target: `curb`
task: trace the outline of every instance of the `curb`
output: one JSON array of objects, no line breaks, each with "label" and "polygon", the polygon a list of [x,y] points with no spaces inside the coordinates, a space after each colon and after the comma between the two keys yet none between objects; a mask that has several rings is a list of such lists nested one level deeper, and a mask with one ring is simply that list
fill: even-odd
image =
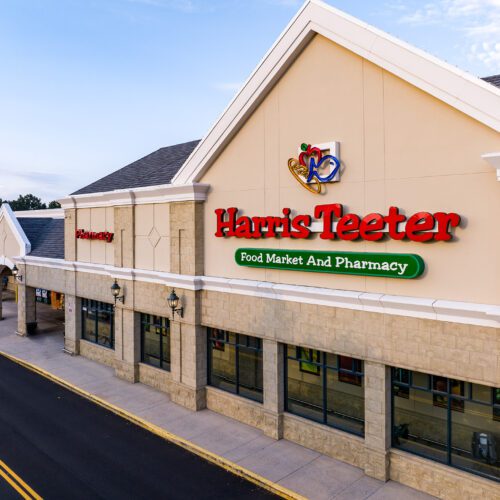
[{"label": "curb", "polygon": [[233,474],[243,478],[264,489],[287,500],[307,500],[307,498],[291,490],[271,481],[260,475],[240,466],[237,464],[205,449],[189,441],[143,419],[85,390],[80,388],[65,380],[31,363],[1,351],[0,355],[19,365],[44,377],[102,407],[156,435],[167,441],[176,445],[224,469]]}]

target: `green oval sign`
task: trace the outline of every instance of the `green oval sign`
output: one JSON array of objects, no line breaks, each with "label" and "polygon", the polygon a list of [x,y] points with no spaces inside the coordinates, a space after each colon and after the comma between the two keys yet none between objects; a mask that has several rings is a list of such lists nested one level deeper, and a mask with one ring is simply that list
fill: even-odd
[{"label": "green oval sign", "polygon": [[416,278],[422,274],[425,268],[424,260],[419,256],[414,254],[372,253],[360,252],[340,252],[273,249],[242,248],[235,251],[235,257],[236,263],[241,266],[287,270],[341,274],[410,279]]}]

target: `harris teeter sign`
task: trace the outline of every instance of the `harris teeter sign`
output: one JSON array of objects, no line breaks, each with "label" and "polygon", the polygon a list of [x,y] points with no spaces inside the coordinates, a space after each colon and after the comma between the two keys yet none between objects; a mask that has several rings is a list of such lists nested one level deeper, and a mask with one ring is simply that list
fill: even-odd
[{"label": "harris teeter sign", "polygon": [[416,278],[422,274],[425,267],[423,259],[419,256],[414,254],[401,254],[354,252],[340,252],[273,249],[240,248],[236,250],[235,257],[236,263],[241,266],[276,269],[341,274],[410,279]]}]

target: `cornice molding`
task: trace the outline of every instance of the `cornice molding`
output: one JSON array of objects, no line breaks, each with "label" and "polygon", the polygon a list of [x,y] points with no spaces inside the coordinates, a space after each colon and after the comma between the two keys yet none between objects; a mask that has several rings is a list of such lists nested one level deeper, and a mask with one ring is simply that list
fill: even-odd
[{"label": "cornice molding", "polygon": [[207,193],[210,187],[208,184],[194,183],[182,185],[174,185],[170,184],[140,188],[69,196],[59,200],[63,209],[104,207],[115,206],[138,205],[144,204],[174,202],[187,201],[205,201],[207,197]]},{"label": "cornice molding", "polygon": [[108,276],[112,279],[117,279],[146,282],[196,291],[201,290],[288,301],[392,315],[404,316],[488,327],[500,328],[500,305],[495,305],[443,300],[438,299],[382,294],[283,284],[250,280],[203,276],[193,276],[170,273],[124,268],[103,265],[27,256],[14,258],[16,262],[28,265],[60,269],[70,271],[96,274]]}]

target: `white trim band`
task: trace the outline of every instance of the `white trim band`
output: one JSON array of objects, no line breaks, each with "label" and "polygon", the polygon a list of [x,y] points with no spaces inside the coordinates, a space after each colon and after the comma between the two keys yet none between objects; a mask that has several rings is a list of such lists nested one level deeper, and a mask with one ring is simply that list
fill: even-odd
[{"label": "white trim band", "polygon": [[112,278],[153,283],[196,291],[202,290],[311,304],[387,314],[498,328],[500,327],[500,306],[494,305],[392,295],[282,284],[267,282],[217,277],[183,275],[171,273],[124,268],[103,265],[27,256],[13,259],[22,264],[104,275]]}]

